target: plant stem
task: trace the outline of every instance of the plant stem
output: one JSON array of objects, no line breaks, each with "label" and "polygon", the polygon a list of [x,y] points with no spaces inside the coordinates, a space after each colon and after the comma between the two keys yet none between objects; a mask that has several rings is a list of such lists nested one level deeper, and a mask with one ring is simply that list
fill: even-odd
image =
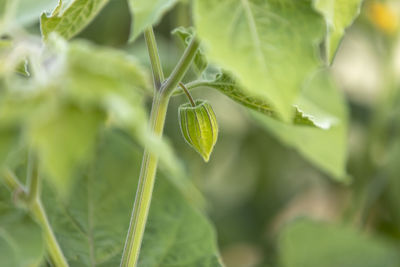
[{"label": "plant stem", "polygon": [[27,176],[28,196],[28,202],[32,202],[37,199],[38,199],[39,193],[39,185],[38,166],[37,159],[32,149],[29,153],[28,165]]},{"label": "plant stem", "polygon": [[[137,190],[124,249],[121,261],[121,267],[133,267],[137,265],[140,250],[151,202],[158,162],[158,155],[147,149],[145,149],[142,162]],[[161,139],[163,131],[169,100],[172,92],[181,80],[187,71],[196,53],[198,46],[198,42],[193,38],[191,44],[188,46],[179,62],[168,79],[166,83],[162,84],[163,77],[158,53],[152,28],[148,28],[145,33],[147,46],[150,57],[153,74],[153,78],[155,82],[155,91],[150,118],[150,132]]]},{"label": "plant stem", "polygon": [[186,95],[190,102],[193,108],[194,107],[196,106],[195,102],[192,97],[188,90],[182,82],[180,82],[179,85],[182,89]]},{"label": "plant stem", "polygon": [[185,51],[183,55],[176,66],[165,84],[162,89],[169,97],[175,89],[186,73],[193,59],[196,54],[200,44],[199,43],[198,41],[194,36]]},{"label": "plant stem", "polygon": [[153,74],[154,85],[156,90],[159,90],[161,87],[161,85],[164,80],[164,76],[158,52],[158,50],[155,38],[153,28],[149,27],[145,29],[144,33],[146,44],[148,48],[148,51],[150,59],[151,66]]},{"label": "plant stem", "polygon": [[13,172],[8,169],[4,169],[2,173],[2,176],[5,183],[11,192],[18,192],[18,191],[27,193],[25,188],[18,179]]},{"label": "plant stem", "polygon": [[[152,194],[154,185],[158,159],[157,155],[147,150],[145,150],[143,157],[136,196],[132,213],[128,234],[121,263],[121,266],[126,267],[131,267],[136,266],[142,241],[148,214],[151,202]],[[152,132],[157,136],[161,136],[162,134],[169,98],[157,93],[153,101],[150,122],[152,126]]]},{"label": "plant stem", "polygon": [[54,266],[59,267],[67,267],[69,266],[58,243],[50,225],[47,216],[40,199],[36,198],[30,205],[30,211],[33,216],[38,222],[40,224],[44,234],[47,251]]},{"label": "plant stem", "polygon": [[53,266],[58,267],[67,267],[69,266],[66,260],[58,243],[47,218],[47,216],[39,197],[38,190],[39,179],[37,174],[37,162],[31,162],[31,156],[28,165],[32,164],[36,165],[34,168],[29,168],[35,173],[28,174],[28,178],[31,177],[33,178],[29,185],[29,190],[35,190],[36,192],[34,198],[30,198],[31,193],[22,184],[16,176],[11,170],[7,169],[3,170],[2,175],[4,180],[6,184],[9,188],[11,192],[21,192],[25,195],[27,202],[27,207],[30,214],[34,217],[41,227],[43,232],[48,253]]}]

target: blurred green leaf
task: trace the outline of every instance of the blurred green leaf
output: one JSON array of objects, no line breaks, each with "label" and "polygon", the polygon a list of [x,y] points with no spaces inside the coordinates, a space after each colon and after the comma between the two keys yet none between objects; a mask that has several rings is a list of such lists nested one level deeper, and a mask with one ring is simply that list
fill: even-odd
[{"label": "blurred green leaf", "polygon": [[[88,172],[78,179],[73,189],[74,195],[66,202],[61,202],[56,196],[49,194],[44,196],[45,205],[61,246],[72,266],[119,266],[127,228],[129,224],[129,215],[133,204],[135,191],[137,186],[142,150],[127,139],[115,132],[108,131],[104,135],[96,154],[96,159]],[[167,181],[163,175],[159,174],[157,179],[143,244],[139,266],[221,266],[218,262],[218,255],[214,233],[211,226],[201,213],[187,203],[179,192]]]},{"label": "blurred green leaf", "polygon": [[328,26],[328,33],[326,41],[326,51],[328,59],[331,63],[335,55],[336,51],[345,32],[346,28],[350,26],[358,15],[360,11],[360,7],[363,0],[314,0],[314,5],[315,9],[319,11],[324,17]]},{"label": "blurred green leaf", "polygon": [[135,40],[143,31],[147,27],[157,24],[164,14],[166,12],[174,6],[179,0],[128,0],[129,5],[132,16],[132,24],[131,28],[130,41]]},{"label": "blurred green leaf", "polygon": [[[22,211],[15,210],[11,205],[11,196],[3,194],[5,189],[3,186],[0,189],[0,260],[1,266],[18,267],[39,266],[40,263],[44,255],[44,240],[42,239],[42,235],[40,227]],[[5,197],[9,197],[9,199],[5,199]]]},{"label": "blurred green leaf", "polygon": [[367,236],[356,230],[348,226],[334,225],[306,220],[298,220],[288,225],[283,231],[280,240],[280,257],[284,267],[351,267],[395,267],[400,265],[400,258],[396,247],[379,239]]},{"label": "blurred green leaf", "polygon": [[314,164],[323,170],[335,179],[344,182],[348,182],[349,178],[346,173],[347,145],[347,109],[343,97],[329,76],[326,72],[319,72],[305,88],[297,104],[298,109],[311,118],[312,120],[319,128],[297,125],[287,124],[253,112],[254,117],[258,123],[264,127],[285,144],[294,148]]},{"label": "blurred green leaf", "polygon": [[62,0],[60,0],[57,6],[49,17],[46,13],[42,13],[41,20],[41,29],[44,39],[48,38],[50,33],[55,32],[64,38],[69,39],[77,34],[87,26],[108,2],[110,0],[76,0],[70,3],[66,8]]},{"label": "blurred green leaf", "polygon": [[20,136],[19,137],[20,132],[17,126],[7,126],[3,125],[1,126],[0,127],[0,166],[3,164],[9,154],[13,149],[17,142]]},{"label": "blurred green leaf", "polygon": [[207,50],[210,60],[233,73],[250,95],[260,97],[269,102],[284,120],[289,121],[293,114],[293,105],[304,82],[316,68],[321,65],[317,48],[325,33],[325,21],[313,10],[311,1],[276,0],[272,1],[234,0],[195,0],[194,14],[196,29]]},{"label": "blurred green leaf", "polygon": [[21,46],[17,47],[12,40],[6,39],[8,40],[0,40],[0,76],[5,77],[11,73],[16,72],[20,74],[25,76],[29,76],[30,74],[28,70],[28,63],[26,59],[27,51],[25,51],[26,47]]},{"label": "blurred green leaf", "polygon": [[[190,28],[178,27],[172,31],[172,34],[176,36],[181,40],[186,48],[189,44],[194,35],[194,28]],[[197,52],[194,59],[193,60],[193,65],[197,74],[201,75],[206,68],[207,68],[208,62],[206,57],[202,48],[200,48]]]},{"label": "blurred green leaf", "polygon": [[93,149],[100,126],[104,119],[104,114],[101,110],[90,108],[84,109],[74,105],[61,105],[58,109],[54,110],[50,116],[43,120],[33,120],[29,130],[31,143],[38,152],[40,158],[45,169],[50,175],[55,184],[62,193],[66,193],[73,170],[78,166],[85,164],[92,153]]}]

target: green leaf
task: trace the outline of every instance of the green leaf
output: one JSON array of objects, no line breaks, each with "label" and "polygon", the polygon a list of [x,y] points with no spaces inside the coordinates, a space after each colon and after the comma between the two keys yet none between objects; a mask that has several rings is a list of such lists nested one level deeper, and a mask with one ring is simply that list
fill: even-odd
[{"label": "green leaf", "polygon": [[164,14],[166,12],[174,6],[179,0],[128,0],[129,5],[132,16],[132,24],[131,28],[130,41],[135,40],[143,31],[147,27],[157,24]]},{"label": "green leaf", "polygon": [[[116,132],[107,131],[104,135],[96,154],[96,159],[90,169],[78,179],[73,191],[74,195],[66,202],[60,203],[58,198],[44,190],[44,202],[48,211],[49,217],[61,246],[71,266],[118,266],[120,262],[131,210],[137,185],[142,153],[142,149]],[[187,203],[180,193],[159,173],[156,182],[150,213],[144,239],[139,266],[219,266],[214,232],[210,224],[199,211]]]},{"label": "green leaf", "polygon": [[17,143],[17,142],[19,138],[20,130],[17,126],[5,125],[1,125],[0,128],[0,166],[4,163],[7,157]]},{"label": "green leaf", "polygon": [[288,121],[293,115],[293,105],[304,82],[316,68],[322,64],[318,55],[318,46],[325,34],[325,23],[321,16],[314,11],[310,0],[299,1],[287,0],[260,1],[252,0],[197,0],[194,9],[195,22],[198,35],[204,43],[210,59],[236,76],[249,94],[262,98],[272,104],[279,116]]},{"label": "green leaf", "polygon": [[70,179],[76,167],[80,165],[84,165],[88,160],[93,152],[93,149],[100,126],[104,119],[104,113],[100,110],[93,108],[82,108],[72,104],[60,104],[57,108],[51,111],[51,115],[44,119],[32,120],[29,132],[29,138],[33,146],[37,151],[44,167],[59,190],[64,194],[68,188]]},{"label": "green leaf", "polygon": [[[183,43],[186,49],[194,35],[194,29],[192,28],[188,28],[181,27],[174,29],[172,32],[172,34],[178,37]],[[206,68],[207,68],[208,62],[206,57],[202,48],[200,48],[197,52],[194,59],[193,60],[193,65],[195,70],[198,75],[201,75]]]},{"label": "green leaf", "polygon": [[360,7],[363,0],[314,0],[314,5],[315,9],[321,13],[324,17],[328,26],[328,34],[326,40],[326,52],[329,62],[332,62],[338,47],[347,27],[351,25],[360,12]]},{"label": "green leaf", "polygon": [[101,10],[110,0],[76,0],[70,3],[66,8],[62,0],[60,0],[57,6],[49,17],[44,12],[41,17],[41,28],[42,34],[45,40],[47,40],[50,33],[55,32],[64,38],[69,39],[76,35],[88,25]]},{"label": "green leaf", "polygon": [[[273,108],[267,102],[260,98],[251,96],[246,93],[241,87],[236,80],[226,73],[224,72],[216,75],[216,77],[212,80],[200,80],[189,83],[186,85],[188,89],[194,89],[200,87],[207,87],[215,89],[226,95],[234,101],[248,108],[259,112],[267,116],[277,119],[279,118]],[[293,124],[305,125],[318,127],[312,120],[312,118],[307,117],[307,115],[300,111],[298,108],[294,107],[295,113],[293,120]],[[183,93],[181,89],[177,91],[176,90],[175,94]]]},{"label": "green leaf", "polygon": [[282,266],[287,267],[355,267],[392,267],[399,266],[400,260],[397,248],[389,243],[379,239],[365,235],[349,226],[335,225],[307,220],[299,220],[287,226],[282,233],[279,244]]},{"label": "green leaf", "polygon": [[346,105],[343,97],[337,89],[334,83],[326,72],[319,72],[312,80],[308,86],[306,86],[301,96],[297,102],[298,109],[311,118],[314,123],[321,128],[298,125],[288,124],[257,113],[252,113],[257,122],[279,139],[283,143],[294,148],[314,164],[338,181],[347,182],[349,178],[346,173],[347,143],[347,126],[348,122]]},{"label": "green leaf", "polygon": [[11,195],[7,192],[5,187],[1,186],[0,189],[0,262],[2,266],[18,267],[39,266],[40,263],[44,255],[44,241],[42,237],[42,233],[40,227],[29,217],[24,212],[19,211],[12,207],[11,199]]}]

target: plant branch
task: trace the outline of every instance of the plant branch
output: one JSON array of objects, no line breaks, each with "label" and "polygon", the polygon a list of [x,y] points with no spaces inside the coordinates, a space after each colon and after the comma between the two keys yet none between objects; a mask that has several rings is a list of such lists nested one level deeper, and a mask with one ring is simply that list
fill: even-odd
[{"label": "plant branch", "polygon": [[192,97],[188,90],[182,82],[179,82],[179,85],[182,89],[186,95],[190,102],[193,108],[194,107],[196,106],[195,102]]},{"label": "plant branch", "polygon": [[[137,265],[140,250],[151,202],[158,162],[158,155],[145,148],[142,163],[138,185],[126,240],[120,267],[133,267]],[[159,89],[157,81],[161,81],[160,73],[162,73],[158,56],[157,48],[155,44],[153,32],[151,28],[146,30],[145,34],[150,42],[146,42],[153,70],[153,78],[155,82],[155,91],[150,118],[150,132],[158,138],[162,137],[169,100],[172,92],[184,76],[190,65],[194,57],[199,46],[198,42],[193,38],[168,80]]]},{"label": "plant branch", "polygon": [[151,66],[153,74],[154,85],[156,90],[159,90],[161,87],[161,85],[164,80],[164,74],[162,68],[160,59],[156,42],[153,29],[152,27],[149,27],[145,29],[144,33],[146,44],[148,49],[148,53],[150,58]]},{"label": "plant branch", "polygon": [[52,262],[53,266],[60,267],[67,267],[69,266],[65,257],[57,241],[53,231],[49,222],[45,211],[40,199],[36,198],[30,206],[30,211],[34,218],[37,220],[41,227],[43,232],[47,249],[47,253],[49,254],[51,262]]},{"label": "plant branch", "polygon": [[[195,81],[194,81],[184,84],[185,88],[189,91],[193,89],[199,88],[202,87],[207,87],[212,88],[212,86],[210,85],[214,84],[210,81],[204,80],[197,80]],[[174,90],[173,95],[173,96],[177,96],[185,93],[183,89],[178,87]]]},{"label": "plant branch", "polygon": [[192,39],[181,58],[163,87],[162,88],[166,95],[170,96],[184,76],[189,68],[191,63],[193,60],[196,54],[200,44],[199,44],[198,40],[194,37]]},{"label": "plant branch", "polygon": [[12,171],[7,168],[3,170],[2,175],[4,182],[11,192],[25,192],[26,194],[26,190],[25,188]]}]

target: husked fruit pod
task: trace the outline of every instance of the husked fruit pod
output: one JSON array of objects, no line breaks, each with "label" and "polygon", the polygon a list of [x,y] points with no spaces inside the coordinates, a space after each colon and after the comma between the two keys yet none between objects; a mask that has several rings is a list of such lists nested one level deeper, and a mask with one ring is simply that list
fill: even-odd
[{"label": "husked fruit pod", "polygon": [[194,107],[189,102],[180,106],[178,112],[181,131],[186,142],[200,154],[206,162],[209,160],[210,155],[217,140],[218,134],[218,127],[215,114],[210,104],[204,100],[197,100]]}]

